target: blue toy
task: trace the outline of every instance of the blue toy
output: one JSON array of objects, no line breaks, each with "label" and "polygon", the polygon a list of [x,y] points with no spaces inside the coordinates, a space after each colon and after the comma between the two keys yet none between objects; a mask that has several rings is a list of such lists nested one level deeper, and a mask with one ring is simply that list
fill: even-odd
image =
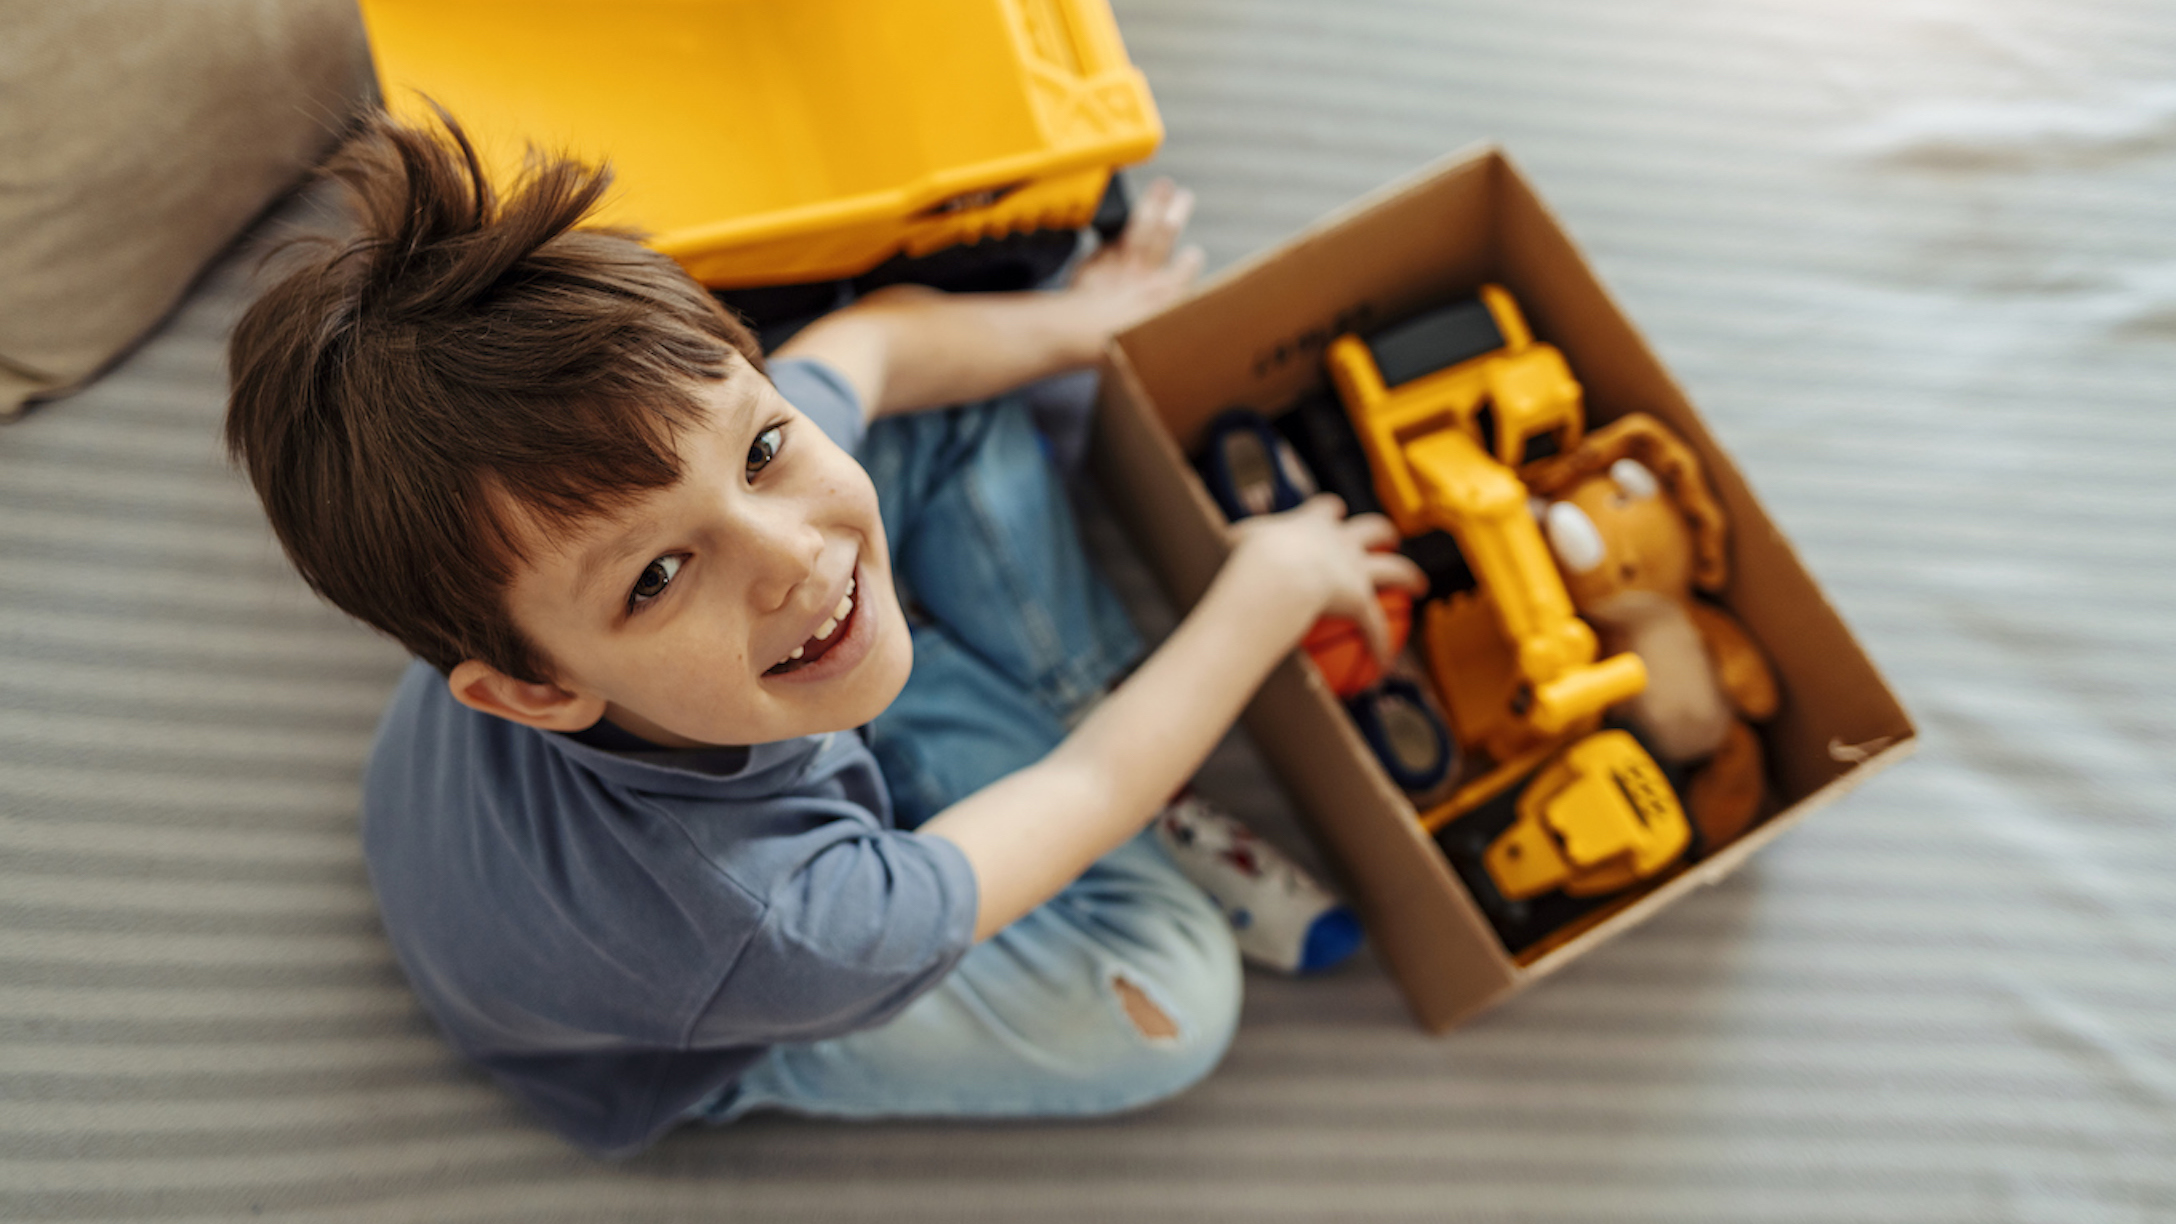
[{"label": "blue toy", "polygon": [[1455,749],[1443,723],[1426,700],[1419,686],[1403,676],[1391,676],[1375,687],[1356,695],[1345,704],[1355,723],[1392,780],[1407,792],[1424,793],[1445,781],[1456,759]]}]

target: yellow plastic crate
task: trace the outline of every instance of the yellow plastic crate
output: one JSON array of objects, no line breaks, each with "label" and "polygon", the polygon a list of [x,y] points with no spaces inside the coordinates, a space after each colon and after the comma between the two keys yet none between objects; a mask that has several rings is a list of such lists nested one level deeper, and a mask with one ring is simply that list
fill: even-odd
[{"label": "yellow plastic crate", "polygon": [[361,5],[389,108],[410,119],[427,117],[426,93],[462,121],[500,182],[520,169],[528,145],[612,162],[619,182],[601,221],[638,228],[706,285],[727,289],[858,276],[895,254],[918,255],[1007,233],[1087,225],[1113,168],[1147,159],[1162,141],[1162,127],[1144,78],[1130,63],[1104,0],[366,0]]}]

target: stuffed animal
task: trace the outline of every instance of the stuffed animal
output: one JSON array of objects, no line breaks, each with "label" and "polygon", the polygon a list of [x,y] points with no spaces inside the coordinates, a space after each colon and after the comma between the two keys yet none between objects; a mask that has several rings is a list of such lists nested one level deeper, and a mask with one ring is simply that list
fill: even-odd
[{"label": "stuffed animal", "polygon": [[1772,717],[1779,700],[1775,676],[1756,643],[1728,612],[1694,593],[1719,593],[1728,576],[1727,522],[1690,447],[1650,416],[1634,413],[1590,434],[1572,450],[1526,467],[1524,474],[1575,608],[1596,630],[1606,653],[1630,649],[1646,663],[1647,689],[1616,709],[1666,764],[1690,767],[1684,802],[1709,852],[1741,834],[1758,815],[1764,775],[1762,743],[1749,724]]}]

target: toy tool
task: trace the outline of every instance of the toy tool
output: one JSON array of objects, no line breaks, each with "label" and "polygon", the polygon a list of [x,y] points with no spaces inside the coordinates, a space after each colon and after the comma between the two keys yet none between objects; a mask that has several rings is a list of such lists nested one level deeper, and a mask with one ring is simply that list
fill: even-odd
[{"label": "toy tool", "polygon": [[1516,803],[1517,822],[1490,843],[1483,859],[1504,898],[1521,901],[1559,888],[1574,898],[1618,891],[1659,872],[1686,850],[1691,831],[1676,797],[1658,766],[1628,733],[1611,730],[1591,735],[1567,747],[1521,790]]}]

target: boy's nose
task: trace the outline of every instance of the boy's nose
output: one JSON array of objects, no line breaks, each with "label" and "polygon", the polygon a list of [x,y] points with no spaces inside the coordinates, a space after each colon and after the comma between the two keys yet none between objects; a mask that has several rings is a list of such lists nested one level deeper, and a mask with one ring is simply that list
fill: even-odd
[{"label": "boy's nose", "polygon": [[764,514],[751,524],[748,553],[753,575],[752,593],[759,610],[774,611],[790,603],[799,587],[815,575],[825,545],[822,531],[802,515],[790,513]]}]

